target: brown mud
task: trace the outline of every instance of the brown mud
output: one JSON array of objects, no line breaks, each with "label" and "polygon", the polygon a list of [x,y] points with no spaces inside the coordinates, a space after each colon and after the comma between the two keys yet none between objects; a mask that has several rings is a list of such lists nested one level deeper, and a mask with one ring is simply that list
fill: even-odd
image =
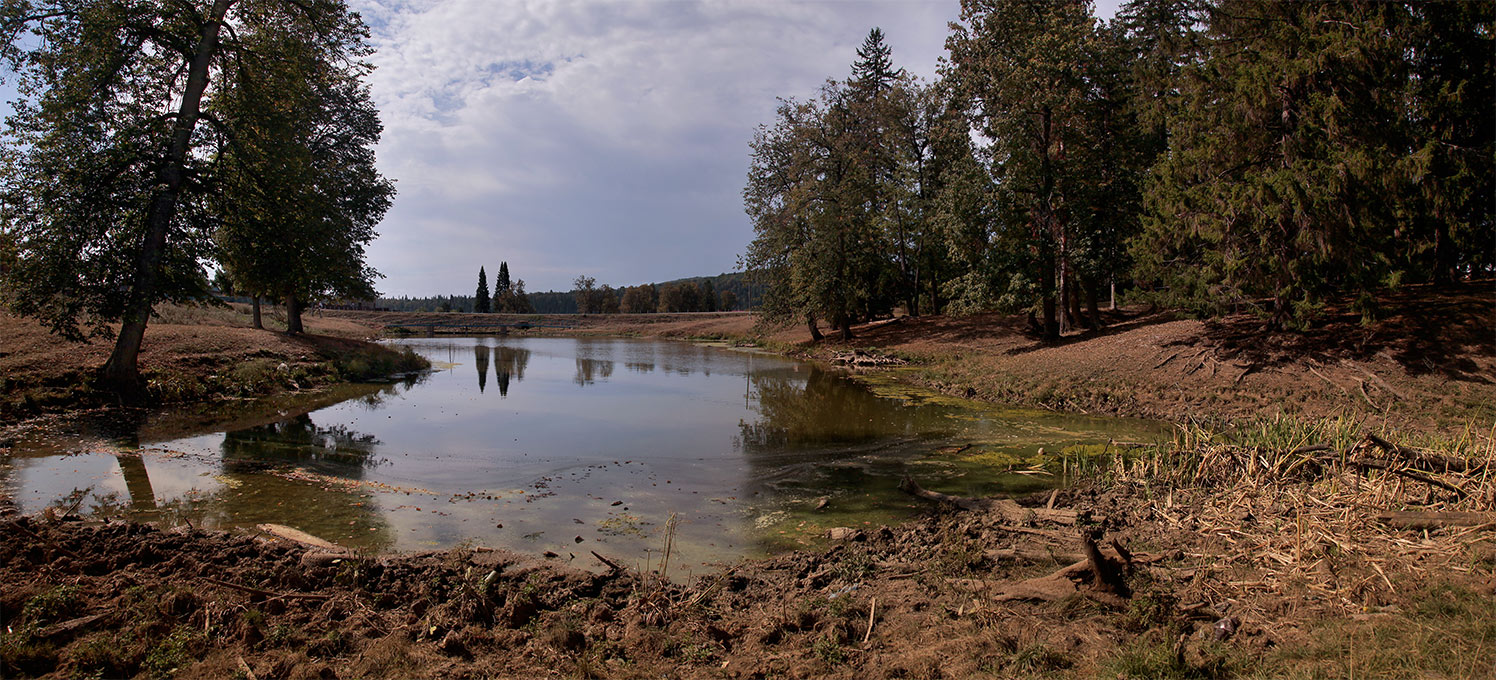
[{"label": "brown mud", "polygon": [[[1135,462],[1092,472],[1095,482],[1014,501],[932,502],[928,516],[898,527],[834,530],[821,547],[738,564],[686,585],[606,565],[606,557],[583,553],[544,560],[477,548],[383,558],[331,553],[274,538],[122,523],[88,524],[58,511],[0,522],[0,677],[273,678],[572,678],[1484,677],[1496,636],[1495,513],[1485,460],[1471,460],[1463,472],[1429,472],[1425,461],[1397,463],[1368,440],[1339,453],[1211,449],[1194,460],[1193,484]],[[1388,460],[1381,468],[1336,463],[1337,458]],[[1092,558],[1084,536],[1102,537]]]}]

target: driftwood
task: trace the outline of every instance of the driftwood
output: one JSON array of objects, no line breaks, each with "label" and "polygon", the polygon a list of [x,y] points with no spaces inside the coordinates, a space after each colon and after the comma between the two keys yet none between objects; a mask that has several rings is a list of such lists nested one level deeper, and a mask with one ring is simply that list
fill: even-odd
[{"label": "driftwood", "polygon": [[1119,560],[1115,561],[1103,555],[1097,543],[1103,531],[1097,527],[1085,527],[1080,532],[1083,550],[1093,577],[1092,584],[1098,591],[1125,598],[1130,596],[1130,590],[1124,580],[1123,567],[1132,560],[1125,551],[1119,552]]},{"label": "driftwood", "polygon": [[1472,464],[1464,459],[1432,452],[1423,451],[1391,443],[1374,434],[1366,433],[1365,440],[1388,452],[1399,456],[1413,467],[1434,472],[1457,472],[1464,473],[1477,472],[1485,468],[1484,464]]},{"label": "driftwood", "polygon": [[616,573],[622,571],[621,567],[612,561],[604,557],[595,551],[589,551],[595,558],[608,567],[609,567],[612,572]]},{"label": "driftwood", "polygon": [[1084,594],[1102,603],[1114,606],[1123,605],[1131,593],[1125,581],[1125,572],[1135,564],[1149,563],[1162,558],[1157,555],[1129,553],[1118,541],[1111,541],[1112,552],[1105,551],[1097,544],[1101,531],[1093,527],[1080,529],[1081,553],[1053,553],[1021,548],[990,550],[985,553],[991,559],[1022,559],[1035,562],[1062,561],[1065,565],[1046,575],[1014,582],[998,583],[967,579],[954,583],[960,589],[976,592],[987,592],[993,601],[1054,601],[1081,592],[1081,584],[1090,583]]},{"label": "driftwood", "polygon": [[76,618],[43,628],[38,631],[38,635],[44,638],[48,638],[65,633],[69,633],[88,626],[104,618],[107,614],[96,614]]},{"label": "driftwood", "polygon": [[1452,484],[1413,470],[1404,469],[1385,462],[1360,458],[1353,458],[1346,461],[1350,464],[1366,468],[1383,470],[1393,474],[1417,481],[1452,492],[1459,498],[1464,498],[1469,495],[1466,491]]},{"label": "driftwood", "polygon": [[288,526],[266,523],[268,524],[258,524],[256,528],[260,531],[287,540],[307,546],[331,552],[348,553],[347,549],[334,543]]},{"label": "driftwood", "polygon": [[850,352],[839,353],[830,360],[832,364],[852,366],[885,366],[904,365],[908,362],[900,358],[883,355],[872,354],[863,350],[854,350]]},{"label": "driftwood", "polygon": [[1051,562],[1061,564],[1070,564],[1086,558],[1082,553],[1044,550],[1019,547],[986,550],[984,553],[986,557],[994,561],[1020,561],[1038,563]]},{"label": "driftwood", "polygon": [[994,513],[1004,521],[1016,524],[1026,524],[1042,521],[1070,525],[1075,524],[1079,518],[1078,511],[1045,507],[1035,508],[1025,507],[1010,499],[972,498],[952,495],[925,489],[907,475],[901,480],[899,487],[902,491],[920,498],[954,506],[969,511]]},{"label": "driftwood", "polygon": [[1010,583],[994,584],[982,584],[981,589],[990,591],[992,601],[1055,601],[1080,592],[1079,583],[1089,581],[1093,587],[1085,594],[1105,604],[1115,605],[1124,602],[1126,596],[1120,593],[1129,593],[1124,583],[1119,594],[1114,584],[1121,581],[1121,568],[1117,560],[1102,553],[1098,547],[1095,559],[1101,566],[1102,577],[1097,579],[1092,557],[1080,559],[1046,575]]},{"label": "driftwood", "polygon": [[1456,526],[1479,526],[1496,523],[1496,512],[1434,511],[1419,512],[1415,511],[1390,511],[1380,513],[1375,517],[1378,521],[1391,526],[1407,529],[1429,529]]}]

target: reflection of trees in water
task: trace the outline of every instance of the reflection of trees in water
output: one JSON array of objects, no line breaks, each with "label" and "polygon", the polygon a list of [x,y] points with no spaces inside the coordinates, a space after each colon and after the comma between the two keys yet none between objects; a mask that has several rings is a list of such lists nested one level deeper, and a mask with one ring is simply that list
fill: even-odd
[{"label": "reflection of trees in water", "polygon": [[475,364],[478,374],[478,383],[480,390],[480,394],[485,391],[490,358],[490,348],[482,344],[478,344],[474,346],[474,354]]},{"label": "reflection of trees in water", "polygon": [[286,420],[225,433],[222,450],[226,465],[231,469],[237,464],[253,464],[268,462],[287,462],[325,464],[338,467],[340,472],[359,472],[364,466],[371,466],[381,461],[373,456],[380,442],[374,436],[353,431],[341,426],[321,427],[312,422],[310,414],[303,414]]},{"label": "reflection of trees in water", "polygon": [[655,364],[650,362],[625,362],[625,366],[629,371],[642,374],[652,373],[655,369]]},{"label": "reflection of trees in water", "polygon": [[493,348],[493,355],[496,378],[501,397],[507,397],[511,379],[515,381],[523,381],[525,370],[531,358],[531,351],[526,349],[502,346]]},{"label": "reflection of trees in water", "polygon": [[480,394],[486,389],[488,371],[491,361],[494,367],[495,377],[501,397],[506,397],[512,380],[522,380],[531,356],[531,350],[503,346],[491,347],[482,344],[474,345],[474,363],[477,369]]},{"label": "reflection of trees in water", "polygon": [[851,386],[834,374],[812,368],[803,380],[795,373],[775,372],[749,375],[749,384],[757,402],[758,421],[740,421],[738,448],[753,453],[774,453],[793,447],[856,444],[900,434],[915,434],[912,412],[862,389]]},{"label": "reflection of trees in water", "polygon": [[122,453],[115,456],[124,479],[132,510],[139,511],[151,510],[156,507],[154,492],[145,463],[139,454]]},{"label": "reflection of trees in water", "polygon": [[612,359],[614,344],[611,340],[598,340],[586,338],[578,338],[574,350],[576,371],[572,382],[580,386],[591,385],[598,380],[606,380],[611,377],[616,364]]},{"label": "reflection of trees in water", "polygon": [[599,379],[606,380],[611,377],[615,366],[615,361],[579,357],[575,359],[576,371],[573,381],[576,385],[584,386],[592,384]]}]

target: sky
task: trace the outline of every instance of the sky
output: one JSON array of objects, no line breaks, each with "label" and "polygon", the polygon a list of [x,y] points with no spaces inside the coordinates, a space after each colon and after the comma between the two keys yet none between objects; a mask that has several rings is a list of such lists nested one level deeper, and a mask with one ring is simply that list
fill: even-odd
[{"label": "sky", "polygon": [[[385,295],[473,294],[480,265],[492,280],[502,260],[530,291],[567,290],[579,274],[616,287],[733,271],[754,233],[741,203],[755,128],[773,122],[778,97],[806,99],[828,78],[845,79],[870,28],[883,28],[895,65],[929,81],[935,78],[949,24],[959,16],[959,0],[824,0],[817,2],[755,0],[348,0],[371,27],[375,49],[370,87],[386,129],[377,151],[380,170],[395,182],[398,194],[366,256],[385,277],[376,287]],[[1120,0],[1101,0],[1096,14],[1109,19]],[[0,85],[0,101],[15,98],[12,84]]]},{"label": "sky", "polygon": [[[532,291],[567,290],[579,274],[616,287],[733,271],[753,234],[741,197],[755,126],[773,122],[778,97],[807,98],[828,78],[845,78],[869,29],[882,27],[896,66],[933,80],[950,22],[960,14],[958,0],[777,2],[758,0],[351,0],[375,34],[371,88],[386,128],[378,150],[380,168],[400,192],[367,253],[371,265],[387,276],[377,287],[386,295],[472,294],[480,265],[493,277],[501,260]],[[1109,17],[1113,2],[1097,10]]]}]

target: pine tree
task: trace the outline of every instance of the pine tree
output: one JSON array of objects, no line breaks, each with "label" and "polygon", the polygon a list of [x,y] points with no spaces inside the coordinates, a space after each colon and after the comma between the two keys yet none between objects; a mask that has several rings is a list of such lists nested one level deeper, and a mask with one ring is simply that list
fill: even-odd
[{"label": "pine tree", "polygon": [[488,313],[491,311],[490,304],[490,297],[485,270],[481,265],[478,280],[478,284],[475,295],[474,304],[474,313]]},{"label": "pine tree", "polygon": [[511,285],[510,273],[506,262],[501,262],[500,269],[496,278],[494,291],[498,294],[506,294],[510,291]]},{"label": "pine tree", "polygon": [[1399,38],[1407,11],[1400,5],[1366,2],[1265,2],[1225,0],[1211,10],[1204,58],[1186,66],[1179,80],[1179,106],[1169,120],[1169,150],[1150,180],[1142,233],[1132,247],[1141,275],[1167,286],[1164,301],[1209,314],[1244,308],[1260,312],[1274,328],[1304,326],[1331,295],[1349,291],[1363,314],[1373,311],[1373,290],[1399,279],[1397,223],[1400,157],[1404,156],[1402,98],[1406,81],[1406,43]]},{"label": "pine tree", "polygon": [[1038,300],[1043,312],[1045,341],[1055,342],[1074,320],[1069,301],[1077,287],[1074,283],[1076,254],[1085,246],[1085,235],[1077,222],[1091,207],[1083,194],[1097,179],[1083,160],[1084,151],[1094,142],[1090,98],[1094,93],[1092,40],[1093,22],[1085,3],[963,0],[962,22],[948,41],[952,66],[947,75],[976,105],[976,120],[982,132],[993,141],[994,172],[1006,212],[998,238],[1004,242],[1004,250],[1020,260],[1012,269],[1010,282],[1000,288],[1023,290],[1022,297]]},{"label": "pine tree", "polygon": [[869,92],[881,92],[887,90],[902,73],[902,69],[894,71],[891,57],[891,49],[885,42],[885,37],[880,27],[873,27],[857,52],[859,59],[853,67],[853,80],[855,85]]}]

